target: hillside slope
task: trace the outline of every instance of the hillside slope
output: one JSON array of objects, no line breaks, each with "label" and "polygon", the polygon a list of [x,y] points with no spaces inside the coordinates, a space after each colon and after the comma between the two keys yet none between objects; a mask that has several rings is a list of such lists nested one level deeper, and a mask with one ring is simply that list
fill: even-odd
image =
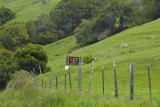
[{"label": "hillside slope", "polygon": [[[138,27],[132,28],[120,33],[113,36],[102,41],[86,47],[81,47],[77,44],[74,35],[51,44],[44,46],[44,48],[48,54],[49,61],[48,65],[51,69],[51,71],[47,73],[39,75],[34,78],[29,76],[28,72],[16,72],[22,75],[14,75],[16,76],[11,83],[13,82],[13,87],[12,85],[8,85],[7,89],[0,93],[0,107],[32,107],[36,106],[41,107],[59,106],[66,107],[160,107],[160,77],[160,35],[160,19],[154,21]],[[77,74],[78,68],[77,66],[70,66],[72,89],[70,89],[69,78],[67,72],[67,86],[65,91],[64,76],[65,57],[67,54],[75,56],[92,56],[97,58],[94,64],[94,71],[92,75],[90,89],[90,93],[88,89],[90,78],[91,63],[87,64],[83,63],[82,66],[82,92],[81,95],[78,91],[78,72]],[[131,63],[134,64],[134,98],[131,102],[129,96],[130,96],[129,89],[130,77],[129,66]],[[117,78],[119,97],[115,99],[115,94],[113,72],[112,62],[116,61]],[[149,101],[148,74],[147,69],[148,63],[151,65],[151,72],[152,94],[152,102]],[[101,70],[102,64],[104,67],[104,96],[102,93],[102,74]],[[56,80],[56,73],[58,78]],[[56,88],[56,82],[58,83]]]},{"label": "hillside slope", "polygon": [[[49,60],[48,65],[51,69],[51,72],[44,75],[37,76],[40,79],[47,76],[58,74],[60,78],[60,88],[64,88],[64,74],[65,58],[66,54],[77,56],[92,56],[97,58],[97,59],[94,65],[94,71],[92,79],[92,85],[91,83],[93,93],[100,94],[102,89],[101,88],[101,67],[104,66],[105,74],[105,84],[107,88],[104,90],[109,94],[114,95],[113,75],[112,68],[112,64],[115,60],[117,69],[117,75],[120,95],[124,95],[129,96],[129,65],[134,63],[135,71],[135,97],[149,98],[148,84],[147,73],[147,65],[150,64],[151,66],[151,74],[153,90],[153,97],[158,100],[160,96],[160,86],[158,85],[160,82],[159,76],[160,76],[160,47],[160,19],[151,22],[134,28],[131,28],[104,40],[89,46],[83,47],[78,49],[78,45],[76,43],[75,37],[73,36],[67,38],[52,44],[43,47],[48,52]],[[83,84],[82,82],[83,91],[86,92],[88,91],[88,85],[90,74],[91,64],[83,64],[82,70]],[[72,74],[72,82],[74,89],[78,89],[77,80],[77,67],[71,65],[70,70]],[[123,47],[124,44],[128,44],[126,48]]]},{"label": "hillside slope", "polygon": [[[19,21],[17,22],[24,21],[35,20],[39,15],[44,14],[48,14],[57,4],[60,0],[45,0],[41,1],[43,0],[0,0],[0,6],[4,6],[11,9],[12,11],[16,13],[16,18],[11,21],[12,22]],[[43,2],[44,1],[46,1],[45,5]]]}]

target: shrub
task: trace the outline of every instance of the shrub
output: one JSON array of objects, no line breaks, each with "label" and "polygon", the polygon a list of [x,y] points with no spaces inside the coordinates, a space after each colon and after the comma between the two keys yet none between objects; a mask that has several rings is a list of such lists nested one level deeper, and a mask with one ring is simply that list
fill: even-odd
[{"label": "shrub", "polygon": [[3,6],[1,7],[0,5],[0,25],[3,25],[4,24],[9,20],[13,19],[15,17],[15,13],[13,12],[9,9]]},{"label": "shrub", "polygon": [[46,53],[40,45],[38,45],[28,44],[28,45],[22,48],[17,50],[15,54],[15,56],[17,59],[18,64],[20,68],[21,69],[29,71],[29,72],[35,68],[35,73],[38,74],[39,74],[39,65],[41,68],[42,72],[45,72],[47,69],[47,64],[48,60],[47,55]]},{"label": "shrub", "polygon": [[26,45],[27,43],[28,45],[29,39],[30,38],[27,32],[26,24],[22,22],[18,22],[18,23],[9,24],[3,25],[5,26],[0,27],[0,41],[3,46],[4,47],[9,50],[15,51],[17,47],[22,47]]},{"label": "shrub", "polygon": [[33,82],[30,74],[26,71],[20,70],[22,71],[18,71],[14,73],[11,77],[11,80],[8,85],[8,88],[14,89],[18,90],[23,89],[29,85],[31,85]]},{"label": "shrub", "polygon": [[18,68],[17,67],[13,59],[12,54],[10,51],[4,49],[0,49],[0,87],[1,85],[0,89],[4,89],[5,88],[7,84],[10,79],[11,74],[15,72],[14,71]]},{"label": "shrub", "polygon": [[86,64],[91,63],[93,61],[93,57],[90,55],[91,56],[87,56],[83,57],[83,62]]}]

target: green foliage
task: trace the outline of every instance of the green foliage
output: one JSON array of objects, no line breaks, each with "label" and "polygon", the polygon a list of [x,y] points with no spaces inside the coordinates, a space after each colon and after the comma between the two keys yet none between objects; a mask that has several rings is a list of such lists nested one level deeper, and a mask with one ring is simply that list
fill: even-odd
[{"label": "green foliage", "polygon": [[[152,12],[150,12],[152,15],[152,19],[156,19],[160,17],[160,1],[159,0],[155,0],[154,4],[152,5],[154,9],[153,8]],[[155,7],[154,8],[154,6],[155,6]]]},{"label": "green foliage", "polygon": [[92,56],[91,55],[89,56],[84,56],[83,59],[84,64],[87,64],[92,63],[93,59],[94,60]]},{"label": "green foliage", "polygon": [[[38,16],[40,16],[42,14],[47,14],[57,5],[60,0],[0,0],[0,6],[5,6],[5,7],[10,9],[14,12],[16,13],[16,17],[10,21],[9,22],[9,23],[22,22],[27,22],[31,20],[36,20]],[[42,3],[45,2],[45,4]]]},{"label": "green foliage", "polygon": [[41,73],[39,72],[39,68],[40,66],[43,73],[45,72],[47,68],[47,64],[48,60],[47,55],[46,53],[40,45],[38,45],[28,44],[28,45],[22,48],[17,50],[15,54],[16,59],[17,57],[18,64],[20,68],[21,69],[29,71],[29,72],[35,68],[35,73],[37,74]]},{"label": "green foliage", "polygon": [[[52,10],[49,15],[42,14],[42,15],[37,18],[37,20],[27,22],[27,32],[30,38],[29,39],[30,42],[36,44],[43,44],[43,45],[51,43],[71,35],[75,33],[75,34],[77,38],[77,43],[80,43],[82,45],[91,44],[99,41],[116,33],[120,32],[125,29],[146,23],[147,22],[157,18],[160,16],[159,13],[159,6],[160,2],[157,0],[127,0],[123,1],[115,0],[62,0],[58,3],[57,7]],[[11,6],[10,5],[14,2],[9,0],[7,5],[3,2],[7,2],[7,1],[2,2],[2,3],[9,7],[13,8],[14,11],[23,13],[24,12],[29,13],[26,15],[31,15],[26,18],[26,16],[22,18],[18,18],[24,20],[32,18],[31,16],[35,16],[29,14],[33,12],[34,14],[41,13],[41,12],[32,11],[26,12],[25,8],[29,10],[33,6],[36,6],[38,9],[41,5],[48,5],[53,2],[51,1],[46,0],[34,1],[30,2],[25,0],[25,3],[21,1],[18,0],[13,3],[22,4],[24,6],[16,5],[15,8]],[[10,46],[7,46],[8,50]],[[10,37],[5,36],[9,39]],[[32,2],[32,6],[29,5],[31,5]],[[37,6],[39,3],[38,7]],[[47,9],[42,9],[45,10]],[[9,44],[12,45],[14,44]],[[10,47],[13,48],[15,47]]]},{"label": "green foliage", "polygon": [[56,8],[50,13],[51,19],[51,20],[55,25],[56,35],[58,35],[59,39],[64,38],[64,37],[72,35],[74,33],[74,29],[80,24],[82,19],[90,19],[94,18],[94,16],[99,12],[97,12],[101,6],[98,0],[67,0],[63,0],[61,1],[60,1]]},{"label": "green foliage", "polygon": [[93,33],[92,29],[93,31],[92,27],[93,29],[92,25],[93,27],[92,21],[88,20],[84,20],[86,19],[82,20],[82,22],[75,30],[75,34],[77,41],[77,43],[81,43],[79,44],[84,45],[89,43],[93,43],[95,40],[93,36],[96,34],[93,34]]},{"label": "green foliage", "polygon": [[9,50],[16,50],[17,47],[22,47],[27,44],[29,40],[29,36],[27,32],[26,24],[24,23],[16,23],[12,24],[7,24],[1,27],[0,30],[0,41],[5,48]]},{"label": "green foliage", "polygon": [[20,70],[22,71],[17,71],[13,74],[11,76],[11,80],[8,84],[8,88],[7,86],[8,89],[21,90],[27,87],[33,83],[32,79],[30,74],[26,71]]},{"label": "green foliage", "polygon": [[123,23],[124,23],[122,19],[123,17],[123,13],[124,9],[123,9],[124,7],[122,3],[118,1],[113,1],[115,2],[111,2],[110,5],[105,5],[101,11],[101,15],[100,13],[98,16],[91,20],[83,20],[81,24],[75,29],[75,33],[77,40],[77,42],[81,44],[82,45],[94,43],[103,39],[111,35],[112,34],[122,30],[123,28]]},{"label": "green foliage", "polygon": [[99,12],[101,14],[98,14],[91,19],[89,20],[83,20],[79,26],[74,30],[76,36],[77,42],[78,43],[80,43],[80,45],[84,45],[94,43],[121,31],[128,28],[143,24],[156,18],[152,18],[158,16],[158,8],[156,13],[155,11],[155,7],[156,8],[154,1],[141,1],[143,2],[137,1],[132,1],[128,2],[128,3],[116,0],[112,1],[109,1],[105,3],[108,5],[103,4],[101,11],[100,9]]},{"label": "green foliage", "polygon": [[14,18],[15,17],[15,13],[13,12],[9,9],[3,6],[1,7],[0,5],[0,26],[4,24],[8,21]]},{"label": "green foliage", "polygon": [[0,49],[0,87],[1,85],[0,89],[1,89],[5,88],[7,84],[10,79],[11,74],[15,72],[14,71],[18,68],[17,67],[14,60],[11,52],[7,50],[3,49]]},{"label": "green foliage", "polygon": [[31,43],[40,44],[48,44],[52,42],[57,41],[58,39],[57,35],[55,35],[53,27],[54,27],[54,24],[50,21],[50,17],[48,15],[42,14],[44,15],[39,16],[37,20],[35,21],[31,21],[27,22],[26,26],[27,26],[29,37],[30,35],[30,41]]}]

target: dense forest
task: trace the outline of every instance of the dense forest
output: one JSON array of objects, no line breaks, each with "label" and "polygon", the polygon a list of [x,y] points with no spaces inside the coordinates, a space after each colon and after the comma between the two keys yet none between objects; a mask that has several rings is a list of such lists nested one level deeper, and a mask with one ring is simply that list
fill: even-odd
[{"label": "dense forest", "polygon": [[45,45],[56,41],[62,39],[71,35],[75,35],[77,42],[81,45],[86,45],[94,43],[104,39],[111,36],[116,33],[120,32],[128,28],[140,25],[145,23],[156,19],[160,17],[160,0],[131,0],[127,1],[111,0],[61,0],[55,8],[48,14],[43,14],[36,19],[37,20],[33,20],[26,22],[22,22],[8,23],[8,21],[14,19],[17,15],[9,9],[5,7],[0,7],[0,85],[4,88],[10,79],[10,75],[16,71],[22,69],[26,70],[30,72],[33,68],[38,69],[40,65],[43,71],[47,71],[47,56],[46,54],[40,45]]}]

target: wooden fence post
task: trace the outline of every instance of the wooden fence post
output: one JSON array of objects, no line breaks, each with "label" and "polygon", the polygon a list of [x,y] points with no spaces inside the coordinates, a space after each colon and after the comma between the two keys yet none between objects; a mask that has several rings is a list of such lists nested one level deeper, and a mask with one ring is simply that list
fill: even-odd
[{"label": "wooden fence post", "polygon": [[90,88],[91,84],[92,76],[94,68],[94,61],[92,61],[91,72],[90,73],[90,77],[88,89],[88,92],[90,92]]},{"label": "wooden fence post", "polygon": [[104,67],[102,65],[102,86],[103,96],[104,94]]},{"label": "wooden fence post", "polygon": [[34,67],[32,73],[33,71],[33,78],[35,74],[35,69]]},{"label": "wooden fence post", "polygon": [[65,91],[66,89],[66,83],[67,85],[66,80],[66,71],[65,74]]},{"label": "wooden fence post", "polygon": [[148,64],[148,76],[149,86],[150,98],[150,102],[152,102],[152,95],[151,82],[150,69],[150,64]]},{"label": "wooden fence post", "polygon": [[40,74],[42,74],[41,67],[40,65],[39,68]]},{"label": "wooden fence post", "polygon": [[71,90],[72,88],[72,84],[70,71],[68,71],[69,78],[70,88]]},{"label": "wooden fence post", "polygon": [[33,79],[34,75],[33,77],[33,71],[31,70],[30,72]]},{"label": "wooden fence post", "polygon": [[45,89],[47,88],[46,78],[44,79]]},{"label": "wooden fence post", "polygon": [[50,83],[49,86],[51,90],[52,88],[52,76],[50,76]]},{"label": "wooden fence post", "polygon": [[37,81],[34,79],[33,78],[34,85],[37,86]]},{"label": "wooden fence post", "polygon": [[116,68],[115,62],[113,63],[113,67],[114,79],[115,91],[115,96],[118,97],[118,86],[117,81]]},{"label": "wooden fence post", "polygon": [[56,75],[56,88],[58,91],[58,75]]},{"label": "wooden fence post", "polygon": [[82,57],[79,57],[79,63],[78,76],[78,80],[79,90],[80,94],[82,91]]},{"label": "wooden fence post", "polygon": [[133,64],[130,64],[130,100],[133,100],[134,96],[134,68]]},{"label": "wooden fence post", "polygon": [[42,88],[44,91],[44,82],[42,78]]}]

